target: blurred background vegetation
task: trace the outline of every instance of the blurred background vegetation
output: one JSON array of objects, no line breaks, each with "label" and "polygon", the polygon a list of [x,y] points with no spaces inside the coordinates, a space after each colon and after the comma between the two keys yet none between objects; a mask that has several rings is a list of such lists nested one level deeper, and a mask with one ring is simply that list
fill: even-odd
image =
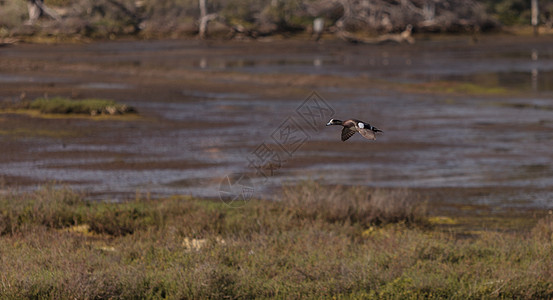
[{"label": "blurred background vegetation", "polygon": [[[238,35],[254,37],[277,34],[313,33],[313,20],[319,18],[324,21],[324,32],[331,33],[342,31],[381,34],[403,31],[410,24],[415,32],[443,32],[450,33],[499,31],[506,26],[530,25],[531,13],[530,0],[455,0],[451,1],[435,0],[348,0],[344,1],[334,0],[206,0],[206,13],[210,14],[209,31],[212,37],[234,37]],[[165,37],[197,36],[202,15],[199,0],[44,0],[43,5],[59,18],[54,18],[43,12],[37,21],[30,20],[28,5],[39,0],[0,0],[0,38],[41,35],[65,37],[78,36],[94,38],[113,38],[117,36],[135,35],[146,38]],[[541,0],[539,4],[539,19],[542,26],[552,28],[553,3]]]}]

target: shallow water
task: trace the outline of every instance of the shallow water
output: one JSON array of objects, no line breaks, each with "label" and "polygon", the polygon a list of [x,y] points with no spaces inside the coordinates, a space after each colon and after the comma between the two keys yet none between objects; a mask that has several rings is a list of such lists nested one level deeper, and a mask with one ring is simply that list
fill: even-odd
[{"label": "shallow water", "polygon": [[[250,179],[244,188],[253,188],[256,196],[270,198],[282,184],[310,178],[322,180],[330,184],[349,184],[379,187],[490,189],[480,197],[453,200],[511,207],[552,207],[553,157],[553,40],[547,37],[521,40],[511,37],[482,38],[478,43],[459,37],[442,40],[422,40],[413,45],[353,46],[339,42],[278,41],[269,43],[174,41],[152,41],[100,42],[84,45],[20,45],[0,49],[0,95],[4,101],[18,102],[23,92],[27,100],[46,94],[81,98],[88,97],[112,99],[135,106],[143,118],[137,121],[98,121],[87,119],[43,119],[11,114],[0,114],[0,138],[6,153],[0,160],[0,173],[8,187],[33,188],[39,183],[54,181],[85,191],[93,198],[133,198],[137,192],[156,195],[187,194],[218,198],[227,174],[244,174]],[[341,119],[356,118],[367,121],[385,131],[374,141],[366,141],[358,133],[345,143],[340,141],[340,128],[324,126],[330,117]],[[313,98],[327,108],[308,116],[298,114]],[[299,142],[279,145],[285,127],[292,124]],[[250,162],[262,155],[265,169],[256,170]]]}]

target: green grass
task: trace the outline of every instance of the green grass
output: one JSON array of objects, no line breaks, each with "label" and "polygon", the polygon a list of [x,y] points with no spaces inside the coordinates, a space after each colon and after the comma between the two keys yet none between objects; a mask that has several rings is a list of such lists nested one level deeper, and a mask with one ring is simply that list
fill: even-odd
[{"label": "green grass", "polygon": [[395,298],[552,298],[553,292],[553,218],[544,218],[529,232],[484,232],[473,238],[459,238],[454,234],[435,229],[428,224],[424,206],[407,191],[370,190],[362,188],[324,187],[312,181],[286,188],[280,201],[252,200],[240,208],[232,208],[219,201],[204,200],[187,197],[174,197],[157,200],[138,200],[121,203],[87,202],[80,195],[68,190],[49,187],[27,194],[10,193],[0,196],[0,298],[70,299],[111,298],[192,299],[215,298]]},{"label": "green grass", "polygon": [[110,115],[127,113],[131,112],[135,112],[134,108],[125,105],[119,104],[111,100],[89,98],[91,99],[73,100],[62,97],[54,97],[52,98],[38,98],[30,102],[27,106],[27,109],[38,110],[42,113],[49,114],[86,114],[93,115],[108,114]]}]

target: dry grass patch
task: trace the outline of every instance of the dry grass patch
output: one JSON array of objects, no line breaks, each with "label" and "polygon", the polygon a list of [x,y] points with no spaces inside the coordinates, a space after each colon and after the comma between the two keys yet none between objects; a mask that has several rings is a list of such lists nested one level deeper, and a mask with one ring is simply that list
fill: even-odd
[{"label": "dry grass patch", "polygon": [[322,219],[328,222],[337,222],[360,223],[366,225],[378,225],[392,223],[404,223],[410,225],[426,223],[426,204],[404,189],[389,190],[377,189],[371,189],[363,187],[326,186],[314,181],[307,181],[297,185],[285,187],[281,201],[287,207],[288,211],[300,218]]}]

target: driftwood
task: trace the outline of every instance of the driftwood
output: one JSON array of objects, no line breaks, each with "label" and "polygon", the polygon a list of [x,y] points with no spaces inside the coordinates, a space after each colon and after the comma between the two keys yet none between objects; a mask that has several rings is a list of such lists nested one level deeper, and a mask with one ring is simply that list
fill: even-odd
[{"label": "driftwood", "polygon": [[19,39],[13,38],[0,38],[0,47],[7,46],[18,43],[19,41]]},{"label": "driftwood", "polygon": [[385,34],[374,38],[370,38],[358,37],[346,31],[341,30],[336,33],[341,38],[347,41],[352,43],[371,44],[396,43],[406,43],[413,44],[415,41],[413,37],[411,36],[412,32],[412,26],[408,25],[406,29],[402,32],[398,34]]}]

